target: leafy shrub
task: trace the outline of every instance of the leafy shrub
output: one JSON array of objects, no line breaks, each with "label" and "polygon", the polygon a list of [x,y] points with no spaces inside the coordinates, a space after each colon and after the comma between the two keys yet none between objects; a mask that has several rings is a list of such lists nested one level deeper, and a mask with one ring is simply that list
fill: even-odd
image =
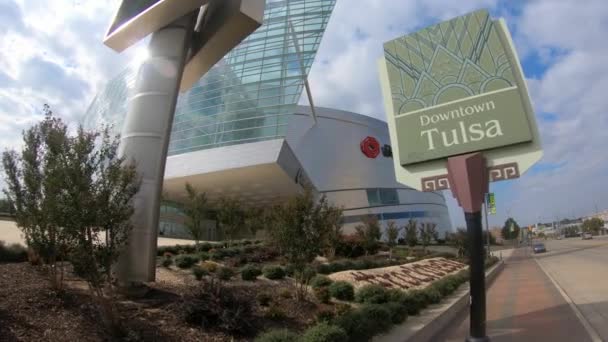
[{"label": "leafy shrub", "polygon": [[424,309],[428,304],[426,296],[422,292],[421,290],[409,290],[406,294],[399,302],[406,307],[408,315],[418,315],[420,311]]},{"label": "leafy shrub", "polygon": [[440,292],[435,288],[431,286],[428,287],[421,291],[424,295],[426,300],[426,303],[431,304],[436,304],[440,302],[442,298],[442,296]]},{"label": "leafy shrub", "polygon": [[202,252],[207,252],[215,247],[213,244],[209,243],[201,243],[203,244],[199,244],[199,250]]},{"label": "leafy shrub", "polygon": [[278,329],[276,330],[272,330],[263,334],[254,340],[257,342],[293,342],[298,340],[299,338],[298,334],[292,332],[286,329]]},{"label": "leafy shrub", "polygon": [[354,269],[359,270],[363,270],[368,269],[375,268],[379,265],[368,259],[362,259],[357,261],[356,261],[354,265]]},{"label": "leafy shrub", "polygon": [[234,275],[234,271],[230,268],[226,267],[220,267],[217,271],[216,273],[217,277],[221,280],[227,281],[231,279]]},{"label": "leafy shrub", "polygon": [[354,288],[350,283],[342,281],[338,281],[331,284],[328,288],[331,296],[337,299],[351,301],[354,297]]},{"label": "leafy shrub", "polygon": [[362,287],[357,291],[356,296],[356,301],[360,303],[377,304],[386,303],[388,300],[388,295],[387,290],[383,287],[379,285],[375,284],[369,284],[371,285],[366,285]]},{"label": "leafy shrub", "polygon": [[399,289],[390,289],[386,291],[387,295],[388,301],[389,302],[403,303],[406,299],[407,295],[403,290]]},{"label": "leafy shrub", "polygon": [[361,309],[348,312],[335,318],[333,322],[336,325],[342,328],[347,334],[350,341],[367,341],[371,339],[371,337],[387,330],[391,325],[391,315],[389,311],[381,305],[364,305]]},{"label": "leafy shrub", "polygon": [[316,267],[316,272],[320,274],[324,274],[326,275],[332,273],[331,268],[329,264],[318,264]]},{"label": "leafy shrub", "polygon": [[28,256],[26,248],[18,244],[12,244],[7,246],[3,241],[0,241],[0,262],[24,262],[28,260]]},{"label": "leafy shrub", "polygon": [[241,271],[241,277],[243,280],[250,281],[254,281],[256,280],[258,276],[262,274],[262,271],[258,268],[252,265],[244,267]]},{"label": "leafy shrub", "polygon": [[349,337],[349,341],[368,341],[373,335],[373,331],[374,327],[366,321],[362,314],[360,310],[356,310],[338,316],[333,320],[333,324],[343,329]]},{"label": "leafy shrub", "polygon": [[335,312],[335,313],[337,316],[345,314],[351,312],[353,309],[351,305],[344,303],[338,303],[334,306]]},{"label": "leafy shrub", "polygon": [[300,341],[305,342],[345,342],[349,341],[347,333],[341,328],[337,326],[322,322],[306,330]]},{"label": "leafy shrub", "polygon": [[194,295],[184,301],[182,311],[184,320],[188,323],[192,325],[198,326],[205,330],[218,329],[233,334],[242,335],[246,335],[252,332],[252,326],[250,322],[253,322],[252,308],[250,302],[245,298],[234,293],[227,288],[223,288],[215,282],[208,282],[203,285]]},{"label": "leafy shrub", "polygon": [[166,253],[170,253],[174,255],[181,254],[192,254],[197,252],[196,250],[196,246],[194,245],[176,245],[172,246],[162,246],[157,248],[157,256],[162,256]]},{"label": "leafy shrub", "polygon": [[360,240],[356,238],[351,236],[346,236],[344,240],[339,243],[336,248],[336,255],[339,256],[349,258],[356,258],[365,255],[365,250]]},{"label": "leafy shrub", "polygon": [[389,302],[383,305],[389,311],[391,319],[392,324],[399,324],[406,320],[408,315],[407,312],[407,307],[397,302]]},{"label": "leafy shrub", "polygon": [[209,274],[207,270],[200,266],[196,266],[192,267],[192,272],[196,279],[200,281],[203,277],[204,276]]},{"label": "leafy shrub", "polygon": [[329,278],[325,276],[321,275],[317,275],[311,279],[310,284],[313,289],[316,288],[329,286],[333,281]]},{"label": "leafy shrub", "polygon": [[285,313],[281,310],[279,306],[275,305],[269,307],[268,311],[264,314],[264,318],[265,317],[272,320],[281,320],[285,318],[286,317]]},{"label": "leafy shrub", "polygon": [[333,310],[323,309],[319,311],[318,311],[316,315],[316,321],[319,322],[331,322],[334,318],[336,315],[334,311]]},{"label": "leafy shrub", "polygon": [[391,318],[391,314],[385,305],[377,304],[367,304],[360,308],[361,313],[365,319],[373,324],[375,332],[374,335],[378,333],[383,332],[387,330],[391,327],[392,323]]},{"label": "leafy shrub", "polygon": [[166,268],[170,267],[173,263],[173,259],[169,257],[170,258],[165,257],[162,261],[162,266]]},{"label": "leafy shrub", "polygon": [[434,252],[436,253],[432,253],[429,257],[435,258],[436,257],[440,257],[448,259],[454,259],[456,258],[456,254],[449,252]]},{"label": "leafy shrub", "polygon": [[272,301],[272,297],[270,294],[263,292],[261,292],[256,295],[256,300],[260,306],[268,306]]},{"label": "leafy shrub", "polygon": [[210,273],[215,273],[219,267],[217,263],[205,261],[202,265],[202,267],[208,271]]},{"label": "leafy shrub", "polygon": [[452,293],[457,289],[460,284],[460,283],[457,278],[450,276],[449,276],[434,282],[431,286],[434,288],[444,297],[451,294]]},{"label": "leafy shrub", "polygon": [[316,287],[318,288],[314,288],[314,292],[315,296],[319,302],[324,303],[329,303],[331,296],[329,290],[325,287]]},{"label": "leafy shrub", "polygon": [[199,260],[201,261],[205,261],[210,259],[210,256],[208,252],[202,252],[198,253]]},{"label": "leafy shrub", "polygon": [[265,277],[272,280],[276,280],[281,279],[285,277],[285,273],[282,267],[278,266],[268,266],[263,269],[263,273]]},{"label": "leafy shrub", "polygon": [[191,267],[198,262],[198,257],[188,254],[182,254],[184,255],[179,255],[175,258],[175,262],[178,267],[184,269],[190,268]]}]

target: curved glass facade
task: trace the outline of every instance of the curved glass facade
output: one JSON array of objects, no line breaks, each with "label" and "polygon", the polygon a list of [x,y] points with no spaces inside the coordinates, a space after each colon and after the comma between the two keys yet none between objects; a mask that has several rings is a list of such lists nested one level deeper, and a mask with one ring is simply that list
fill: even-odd
[{"label": "curved glass facade", "polygon": [[[336,0],[267,0],[263,25],[228,54],[215,66],[188,92],[181,94],[178,100],[169,147],[169,155],[236,144],[281,138],[285,136],[287,124],[301,96],[305,79],[308,75]],[[101,123],[111,123],[120,128],[127,110],[127,99],[134,85],[136,67],[131,66],[110,81],[104,90],[99,93],[89,108],[85,122],[85,126],[95,126]],[[295,42],[297,42],[300,53],[296,49]]]}]

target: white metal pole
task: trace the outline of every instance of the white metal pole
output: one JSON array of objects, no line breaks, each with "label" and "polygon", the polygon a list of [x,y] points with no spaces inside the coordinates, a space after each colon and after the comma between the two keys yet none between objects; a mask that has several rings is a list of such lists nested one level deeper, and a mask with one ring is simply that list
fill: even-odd
[{"label": "white metal pole", "polygon": [[183,17],[154,33],[149,44],[149,58],[140,66],[133,95],[129,100],[128,111],[122,131],[119,154],[136,163],[138,172],[142,179],[141,188],[134,200],[134,212],[132,218],[133,229],[129,237],[128,244],[120,256],[115,270],[120,285],[129,287],[141,283],[155,280],[158,225],[161,194],[167,153],[176,104],[186,56],[195,22],[196,15],[194,13]]}]

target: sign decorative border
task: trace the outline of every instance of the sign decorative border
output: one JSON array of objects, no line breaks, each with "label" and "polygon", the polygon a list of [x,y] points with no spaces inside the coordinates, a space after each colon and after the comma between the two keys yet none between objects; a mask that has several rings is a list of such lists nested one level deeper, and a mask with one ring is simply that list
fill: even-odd
[{"label": "sign decorative border", "polygon": [[[490,167],[488,168],[489,180],[493,182],[512,179],[519,178],[520,176],[519,168],[517,163],[508,163]],[[447,174],[423,178],[421,180],[422,191],[433,191],[446,190],[450,188],[449,180]]]}]

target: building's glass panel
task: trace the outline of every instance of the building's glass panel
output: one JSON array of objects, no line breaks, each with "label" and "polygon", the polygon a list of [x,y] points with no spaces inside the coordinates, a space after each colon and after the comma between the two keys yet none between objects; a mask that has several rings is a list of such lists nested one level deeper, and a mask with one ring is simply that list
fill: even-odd
[{"label": "building's glass panel", "polygon": [[370,206],[374,206],[381,205],[378,189],[373,188],[375,189],[369,189],[366,191],[367,193],[368,202]]},{"label": "building's glass panel", "polygon": [[[229,53],[215,66],[189,91],[179,96],[169,146],[169,155],[229,145],[281,138],[286,134],[288,118],[294,112],[303,90],[304,80],[309,72],[336,0],[267,0],[263,25]],[[113,123],[119,131],[127,110],[127,98],[133,90],[136,67],[131,67],[109,82],[106,88],[97,96],[88,110],[84,125],[91,127],[104,123]],[[297,55],[291,29],[292,25],[300,51]]]},{"label": "building's glass panel", "polygon": [[371,189],[367,189],[367,195],[368,201],[370,206],[387,205],[399,204],[398,194],[396,189],[382,189],[375,188]]},{"label": "building's glass panel", "polygon": [[385,205],[392,204],[399,204],[398,194],[396,189],[379,189],[379,194],[381,203]]}]

